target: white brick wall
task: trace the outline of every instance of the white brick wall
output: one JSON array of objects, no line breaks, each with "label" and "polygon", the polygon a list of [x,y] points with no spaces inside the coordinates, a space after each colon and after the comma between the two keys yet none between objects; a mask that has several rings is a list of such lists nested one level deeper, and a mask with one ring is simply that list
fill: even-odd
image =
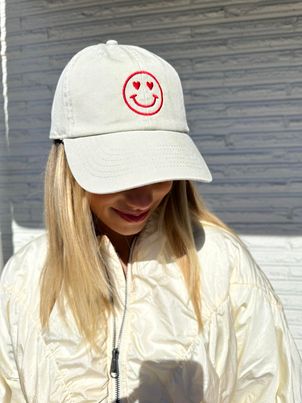
[{"label": "white brick wall", "polygon": [[302,232],[302,160],[301,156],[302,146],[302,56],[301,47],[302,25],[302,1],[200,0],[154,0],[149,2],[118,0],[98,1],[46,0],[42,2],[31,0],[8,0],[7,5],[7,38],[10,145],[9,151],[5,146],[2,105],[0,110],[0,228],[5,262],[14,249],[43,228],[42,200],[43,196],[43,171],[49,148],[48,136],[52,95],[61,70],[72,54],[85,46],[113,38],[120,42],[143,46],[169,60],[179,72],[183,82],[188,119],[192,134],[206,158],[214,177],[213,184],[199,186],[210,207],[222,218],[250,240],[251,250],[270,279],[284,303],[289,323],[298,345],[302,352],[302,258],[300,253]]},{"label": "white brick wall", "polygon": [[284,305],[287,320],[300,352],[302,352],[302,317],[301,313],[302,301],[302,278],[301,273],[302,251],[302,236],[250,236],[241,236],[252,253],[255,259],[267,276]]}]

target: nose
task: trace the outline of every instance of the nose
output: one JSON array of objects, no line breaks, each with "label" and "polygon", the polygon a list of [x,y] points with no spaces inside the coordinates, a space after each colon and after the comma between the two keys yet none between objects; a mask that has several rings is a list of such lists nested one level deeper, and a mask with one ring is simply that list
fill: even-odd
[{"label": "nose", "polygon": [[126,192],[126,196],[127,204],[132,208],[143,210],[148,210],[151,206],[153,201],[152,186],[148,185],[140,187],[131,189],[127,191]]}]

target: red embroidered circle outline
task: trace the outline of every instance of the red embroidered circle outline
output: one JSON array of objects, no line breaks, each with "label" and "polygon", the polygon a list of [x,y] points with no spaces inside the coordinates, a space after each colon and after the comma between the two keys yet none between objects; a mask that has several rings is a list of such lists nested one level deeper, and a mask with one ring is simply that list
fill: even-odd
[{"label": "red embroidered circle outline", "polygon": [[[124,101],[129,108],[130,109],[134,112],[140,115],[148,116],[153,115],[159,112],[162,107],[163,103],[163,92],[160,84],[156,77],[153,74],[143,70],[141,71],[137,71],[131,74],[126,80],[123,86],[123,97]],[[126,97],[126,93],[125,93],[128,82],[130,81],[132,77],[136,75],[137,74],[146,74],[153,78],[154,80],[157,84],[159,88],[161,97],[160,103],[158,108],[153,112],[148,113],[146,112],[141,112],[137,110],[132,106],[129,103]],[[147,106],[139,105],[134,98],[134,102],[140,107],[147,107],[145,108],[151,107],[155,104],[156,100],[154,102],[152,106]],[[155,95],[153,95],[154,99],[158,99],[159,97]]]}]

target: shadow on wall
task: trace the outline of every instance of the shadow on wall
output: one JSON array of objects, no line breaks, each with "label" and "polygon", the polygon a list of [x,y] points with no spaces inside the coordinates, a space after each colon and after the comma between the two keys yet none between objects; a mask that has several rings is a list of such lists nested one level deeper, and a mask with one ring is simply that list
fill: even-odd
[{"label": "shadow on wall", "polygon": [[8,174],[7,169],[8,155],[8,151],[4,135],[5,133],[5,128],[3,124],[2,113],[1,116],[1,128],[0,151],[0,273],[4,263],[7,259],[12,253],[13,249],[12,244],[12,232],[11,223],[10,198],[8,184]]},{"label": "shadow on wall", "polygon": [[[7,72],[7,92],[8,112],[9,136],[6,142],[5,133],[3,92],[1,88],[0,105],[1,103],[0,120],[1,130],[0,145],[0,232],[2,247],[0,254],[0,270],[14,252],[21,246],[44,230],[44,172],[52,142],[49,139],[52,100],[57,82],[61,72],[68,61],[75,53],[89,44],[84,40],[79,41],[72,47],[63,45],[59,48],[54,45],[45,48],[45,44],[34,48],[30,46],[19,46],[17,40],[8,35],[7,40],[7,61],[6,66]],[[8,3],[7,8],[8,26],[10,22],[9,16],[10,8]],[[18,38],[22,43],[22,37]]]}]

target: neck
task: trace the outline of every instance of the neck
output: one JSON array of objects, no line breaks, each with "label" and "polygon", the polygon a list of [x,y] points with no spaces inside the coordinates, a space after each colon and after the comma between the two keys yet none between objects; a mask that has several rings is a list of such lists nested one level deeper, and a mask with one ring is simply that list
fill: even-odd
[{"label": "neck", "polygon": [[115,232],[109,228],[104,224],[98,220],[95,222],[96,234],[99,235],[106,235],[110,240],[110,241],[114,247],[117,254],[123,264],[127,266],[130,256],[131,245],[136,235],[131,235],[127,236],[119,234]]},{"label": "neck", "polygon": [[119,257],[122,263],[127,266],[130,256],[131,245],[133,241],[135,236],[134,235],[128,236],[122,236],[118,234],[105,233],[105,235],[107,235],[115,249],[117,254]]}]

